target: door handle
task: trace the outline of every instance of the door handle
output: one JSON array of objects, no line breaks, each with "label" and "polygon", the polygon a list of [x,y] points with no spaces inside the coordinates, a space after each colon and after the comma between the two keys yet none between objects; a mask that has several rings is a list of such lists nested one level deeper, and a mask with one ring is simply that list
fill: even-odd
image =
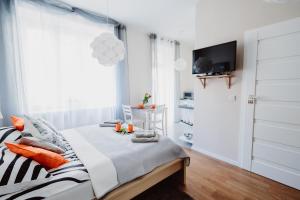
[{"label": "door handle", "polygon": [[254,95],[249,95],[248,100],[248,104],[255,104],[257,100],[256,96]]}]

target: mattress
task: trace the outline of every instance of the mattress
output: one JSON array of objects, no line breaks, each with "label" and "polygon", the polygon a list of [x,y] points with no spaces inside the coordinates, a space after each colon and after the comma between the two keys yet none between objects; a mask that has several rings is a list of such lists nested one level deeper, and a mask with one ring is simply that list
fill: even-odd
[{"label": "mattress", "polygon": [[[109,158],[111,159],[116,169],[118,176],[118,183],[117,187],[133,180],[150,172],[157,167],[169,162],[178,158],[187,158],[187,156],[181,148],[173,143],[168,137],[161,137],[159,143],[150,143],[146,144],[136,143],[132,143],[129,136],[123,135],[119,135],[113,132],[111,128],[101,128],[98,126],[88,126],[75,129],[82,134],[90,143],[96,147]],[[0,199],[41,199],[45,198],[50,199],[73,199],[71,200],[91,199],[95,198],[89,173],[83,164],[78,158],[75,152],[69,144],[68,150],[64,155],[64,157],[71,161],[56,169],[49,171],[52,176],[50,181],[26,190],[17,192],[12,194],[8,194],[0,197]],[[116,187],[110,189],[115,189]]]},{"label": "mattress", "polygon": [[51,200],[60,200],[64,199],[77,200],[91,200],[95,198],[94,195],[92,187],[91,181],[88,181],[81,184],[80,184],[62,192],[56,194],[46,199]]},{"label": "mattress", "polygon": [[[68,134],[74,134],[75,130],[96,149],[108,157],[113,163],[117,173],[119,186],[144,175],[150,172],[157,167],[177,159],[180,158],[186,158],[188,157],[182,149],[167,137],[160,135],[158,142],[150,143],[133,143],[131,140],[132,135],[125,135],[116,133],[113,128],[105,127],[94,126],[87,126],[74,129]],[[68,130],[63,131],[63,135],[67,134]]]}]

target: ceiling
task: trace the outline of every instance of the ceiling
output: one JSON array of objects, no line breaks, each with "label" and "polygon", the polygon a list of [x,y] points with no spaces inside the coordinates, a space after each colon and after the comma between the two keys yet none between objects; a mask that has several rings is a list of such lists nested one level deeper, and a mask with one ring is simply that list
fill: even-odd
[{"label": "ceiling", "polygon": [[[109,16],[122,23],[128,26],[132,26],[147,32],[153,32],[165,37],[187,43],[193,45],[194,41],[195,23],[195,13],[197,0],[108,0],[109,4]],[[62,0],[72,5],[102,14],[107,14],[107,0]]]}]

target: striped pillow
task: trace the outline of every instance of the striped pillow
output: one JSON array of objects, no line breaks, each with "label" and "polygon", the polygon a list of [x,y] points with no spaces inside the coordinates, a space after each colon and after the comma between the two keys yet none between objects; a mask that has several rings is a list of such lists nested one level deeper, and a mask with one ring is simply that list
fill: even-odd
[{"label": "striped pillow", "polygon": [[20,138],[21,140],[21,132],[20,132],[13,127],[0,127],[0,146],[4,146],[4,142],[14,142],[19,140]]},{"label": "striped pillow", "polygon": [[46,169],[36,162],[31,159],[18,155],[9,151],[7,147],[3,146],[0,146],[0,188],[1,194],[6,194],[16,192],[20,190],[27,189],[36,185],[41,184],[50,180],[51,176],[46,170]]}]

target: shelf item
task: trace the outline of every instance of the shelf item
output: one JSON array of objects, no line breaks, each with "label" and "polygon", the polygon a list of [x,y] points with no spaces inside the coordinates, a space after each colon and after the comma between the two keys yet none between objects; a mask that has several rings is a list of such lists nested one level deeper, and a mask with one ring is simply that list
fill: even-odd
[{"label": "shelf item", "polygon": [[190,106],[179,105],[178,107],[184,109],[188,109],[193,110],[195,108]]},{"label": "shelf item", "polygon": [[190,107],[188,108],[193,108],[194,106],[194,100],[188,99],[180,99],[179,102],[178,106],[181,108]]},{"label": "shelf item", "polygon": [[183,99],[186,99],[193,100],[194,95],[193,92],[188,91],[184,91],[186,92],[183,92]]},{"label": "shelf item", "polygon": [[206,86],[206,80],[208,79],[212,79],[221,78],[225,79],[228,89],[230,89],[231,85],[231,78],[234,76],[230,74],[225,74],[227,75],[213,75],[209,76],[205,75],[202,76],[198,75],[200,76],[196,76],[201,82],[203,86],[204,89]]},{"label": "shelf item", "polygon": [[193,134],[191,133],[186,133],[182,134],[189,140],[192,140],[193,136]]},{"label": "shelf item", "polygon": [[187,143],[192,144],[193,144],[193,140],[191,139],[186,138],[183,134],[182,136],[179,137],[180,140]]},{"label": "shelf item", "polygon": [[193,123],[184,121],[182,120],[180,120],[180,122],[190,126],[193,126]]}]

